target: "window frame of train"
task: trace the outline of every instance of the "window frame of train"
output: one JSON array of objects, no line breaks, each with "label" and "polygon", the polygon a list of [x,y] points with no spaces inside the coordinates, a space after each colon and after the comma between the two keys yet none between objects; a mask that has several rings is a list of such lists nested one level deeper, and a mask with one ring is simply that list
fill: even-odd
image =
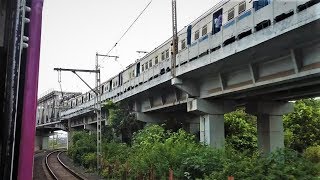
[{"label": "window frame of train", "polygon": [[142,72],[144,72],[145,68],[144,70],[144,64],[142,64],[141,67]]},{"label": "window frame of train", "polygon": [[155,59],[155,65],[157,65],[159,63],[158,56],[156,56]]},{"label": "window frame of train", "polygon": [[153,59],[149,60],[149,67],[151,68],[153,65],[152,60]]},{"label": "window frame of train", "polygon": [[186,47],[186,39],[183,39],[181,42],[181,50],[185,49]]},{"label": "window frame of train", "polygon": [[[245,12],[246,8],[246,1],[243,1],[239,3],[238,6],[238,13],[239,15],[244,12]],[[244,7],[241,9],[239,8]]]},{"label": "window frame of train", "polygon": [[165,59],[165,52],[164,50],[161,54],[161,60],[164,61]]},{"label": "window frame of train", "polygon": [[168,48],[165,52],[165,58],[168,59],[169,59],[169,55],[170,57],[169,53],[170,55],[169,50]]},{"label": "window frame of train", "polygon": [[255,0],[257,1],[253,1],[253,8],[256,12],[257,11],[261,9],[270,4],[270,1],[266,0]]},{"label": "window frame of train", "polygon": [[148,66],[148,62],[146,62],[145,64],[145,68],[147,71],[149,67]]},{"label": "window frame of train", "polygon": [[234,7],[228,10],[228,21],[232,20],[234,17],[235,15],[235,11],[234,13],[235,8]]},{"label": "window frame of train", "polygon": [[194,38],[195,41],[199,39],[200,37],[200,33],[198,29],[195,33]]},{"label": "window frame of train", "polygon": [[207,25],[204,25],[202,28],[202,36],[203,36],[207,35],[208,31]]}]

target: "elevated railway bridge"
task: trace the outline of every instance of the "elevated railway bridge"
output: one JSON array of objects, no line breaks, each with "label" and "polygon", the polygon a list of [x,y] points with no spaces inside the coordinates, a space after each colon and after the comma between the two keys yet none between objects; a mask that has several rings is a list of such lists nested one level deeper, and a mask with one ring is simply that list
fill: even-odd
[{"label": "elevated railway bridge", "polygon": [[[287,4],[279,1],[273,1],[259,10],[252,8],[243,14],[234,17],[232,21],[222,24],[221,31],[215,34],[211,33],[201,38],[197,42],[187,46],[177,54],[176,67],[168,70],[151,78],[144,78],[144,73],[122,85],[117,86],[110,91],[103,92],[101,99],[105,101],[122,102],[127,104],[137,116],[138,120],[152,123],[175,119],[184,122],[188,130],[192,133],[199,133],[201,141],[206,143],[213,147],[222,147],[224,143],[224,122],[223,115],[239,106],[245,107],[248,112],[257,116],[258,142],[259,148],[266,153],[284,146],[282,115],[293,111],[293,106],[289,101],[303,98],[320,96],[320,3],[316,1],[291,1]],[[94,113],[94,99],[66,108],[59,108],[59,116],[49,120],[51,124],[62,124],[70,131],[77,129],[87,129],[94,130],[96,126],[96,117]],[[46,121],[40,120],[37,125],[37,129],[49,127]],[[246,33],[240,32],[244,25],[247,29]],[[170,59],[161,63],[170,65]],[[171,75],[170,70],[175,70],[175,77]],[[103,120],[107,113],[103,111]],[[47,109],[42,112],[51,113]],[[140,78],[146,79],[141,83]]]}]

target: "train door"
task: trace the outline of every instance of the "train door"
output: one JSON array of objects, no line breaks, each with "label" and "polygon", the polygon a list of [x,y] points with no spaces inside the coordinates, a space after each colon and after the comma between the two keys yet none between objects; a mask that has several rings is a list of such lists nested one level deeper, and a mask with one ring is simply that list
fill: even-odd
[{"label": "train door", "polygon": [[189,25],[187,29],[187,45],[191,45],[192,29],[192,25]]},{"label": "train door", "polygon": [[109,83],[109,93],[111,91],[113,87],[112,86],[112,80],[110,80]]},{"label": "train door", "polygon": [[216,34],[217,33],[221,30],[222,22],[222,15],[223,9],[221,8],[220,10],[216,11],[213,15],[212,31],[212,34]]},{"label": "train door", "polygon": [[137,78],[140,74],[140,63],[139,61],[136,65],[136,76]]},{"label": "train door", "polygon": [[118,78],[118,86],[121,86],[122,84],[122,73],[119,73]]},{"label": "train door", "polygon": [[270,5],[270,0],[254,0],[253,3],[253,7],[255,10],[256,11],[268,5],[269,3]]}]

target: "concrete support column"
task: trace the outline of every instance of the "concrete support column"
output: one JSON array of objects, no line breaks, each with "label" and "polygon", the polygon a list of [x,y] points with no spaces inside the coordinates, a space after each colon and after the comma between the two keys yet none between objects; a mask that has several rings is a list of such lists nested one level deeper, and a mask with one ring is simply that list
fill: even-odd
[{"label": "concrete support column", "polygon": [[224,124],[224,118],[223,114],[217,115],[211,115],[208,114],[204,115],[200,115],[200,142],[203,142],[211,146],[212,147],[219,148],[223,148],[225,143]]},{"label": "concrete support column", "polygon": [[284,143],[283,120],[283,115],[289,113],[293,111],[293,104],[286,102],[259,102],[249,105],[247,108],[248,113],[253,114],[257,116],[257,121],[258,143],[258,147],[261,153],[267,154],[280,148],[284,148]]},{"label": "concrete support column", "polygon": [[68,124],[67,139],[67,149],[69,149],[73,144],[72,138],[74,130],[71,126],[71,122],[69,119]]},{"label": "concrete support column", "polygon": [[73,144],[72,138],[73,134],[73,130],[69,130],[67,133],[67,149],[69,149]]},{"label": "concrete support column", "polygon": [[36,151],[46,149],[48,149],[49,143],[49,132],[41,130],[37,130],[36,133],[35,137],[35,141],[34,150]]},{"label": "concrete support column", "polygon": [[224,120],[224,114],[233,110],[235,106],[233,102],[229,101],[216,101],[212,102],[207,100],[199,99],[189,99],[187,106],[187,111],[199,115],[200,119],[200,141],[205,143],[215,148],[223,148],[225,143]]},{"label": "concrete support column", "polygon": [[41,136],[35,136],[35,140],[34,151],[38,151],[42,149],[42,140]]},{"label": "concrete support column", "polygon": [[259,113],[257,120],[258,141],[258,147],[261,152],[265,153],[269,153],[278,149],[279,148],[284,148],[284,138],[283,125],[282,116],[278,115],[260,114]]},{"label": "concrete support column", "polygon": [[49,149],[49,135],[47,136],[43,136],[42,139],[42,149]]}]

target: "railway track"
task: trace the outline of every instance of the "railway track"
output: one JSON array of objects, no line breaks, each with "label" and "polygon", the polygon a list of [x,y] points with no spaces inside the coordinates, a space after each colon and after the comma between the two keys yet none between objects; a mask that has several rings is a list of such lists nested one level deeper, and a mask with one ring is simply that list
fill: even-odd
[{"label": "railway track", "polygon": [[59,155],[65,151],[58,150],[50,153],[46,156],[45,161],[46,166],[52,178],[56,180],[85,180],[87,179],[83,177],[79,174],[72,170],[61,161]]}]

